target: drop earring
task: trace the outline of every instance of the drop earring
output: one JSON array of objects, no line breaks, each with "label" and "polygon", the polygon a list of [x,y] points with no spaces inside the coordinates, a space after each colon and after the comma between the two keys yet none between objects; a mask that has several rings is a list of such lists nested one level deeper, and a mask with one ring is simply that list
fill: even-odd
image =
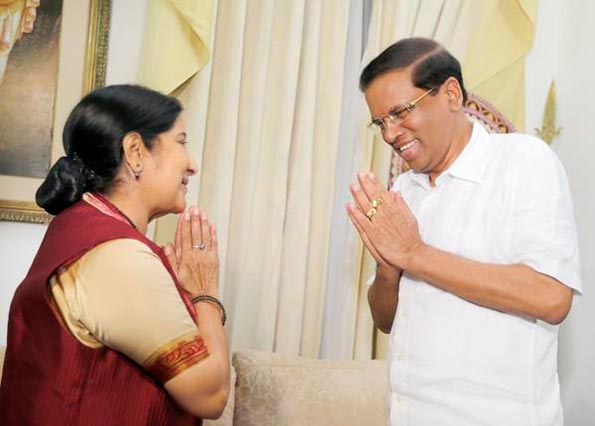
[{"label": "drop earring", "polygon": [[139,180],[140,176],[140,164],[136,164],[136,170],[134,172],[135,180]]}]

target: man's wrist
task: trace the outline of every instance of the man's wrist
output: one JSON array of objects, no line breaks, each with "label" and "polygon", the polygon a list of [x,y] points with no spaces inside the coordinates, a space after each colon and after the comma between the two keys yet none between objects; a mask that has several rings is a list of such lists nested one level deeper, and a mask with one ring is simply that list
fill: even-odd
[{"label": "man's wrist", "polygon": [[402,272],[400,268],[387,264],[385,265],[381,264],[377,264],[376,269],[376,276],[373,284],[388,284],[392,287],[398,281]]},{"label": "man's wrist", "polygon": [[414,275],[418,276],[419,269],[424,263],[428,261],[429,251],[432,248],[421,241],[417,245],[410,250],[408,256],[407,256],[403,265],[403,270]]},{"label": "man's wrist", "polygon": [[395,266],[388,264],[383,264],[377,263],[376,268],[376,275],[386,276],[390,277],[392,276],[399,275],[401,271],[401,269]]}]

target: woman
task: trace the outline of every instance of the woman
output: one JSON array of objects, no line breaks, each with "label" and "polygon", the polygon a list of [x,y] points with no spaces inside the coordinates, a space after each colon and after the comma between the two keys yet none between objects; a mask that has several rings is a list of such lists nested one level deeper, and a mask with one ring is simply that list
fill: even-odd
[{"label": "woman", "polygon": [[[186,134],[179,101],[142,87],[125,85],[101,88],[87,95],[71,112],[62,135],[66,156],[58,160],[37,192],[37,203],[54,217],[29,272],[16,291],[10,310],[7,351],[0,393],[0,417],[3,425],[201,425],[200,417],[218,418],[226,404],[229,384],[229,356],[223,328],[225,314],[218,298],[218,263],[216,230],[201,210],[192,207],[185,210],[186,184],[197,169],[185,149]],[[174,243],[162,249],[144,236],[149,221],[166,213],[181,213]]]}]

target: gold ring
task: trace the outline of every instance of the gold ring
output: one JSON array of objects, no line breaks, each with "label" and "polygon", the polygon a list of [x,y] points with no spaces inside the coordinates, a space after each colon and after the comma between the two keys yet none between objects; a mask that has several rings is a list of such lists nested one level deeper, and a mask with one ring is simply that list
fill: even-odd
[{"label": "gold ring", "polygon": [[383,204],[383,199],[380,197],[376,197],[378,198],[373,199],[371,203],[372,208],[376,208],[381,205]]},{"label": "gold ring", "polygon": [[373,216],[377,213],[377,209],[375,207],[371,207],[365,214],[368,219],[371,220]]}]

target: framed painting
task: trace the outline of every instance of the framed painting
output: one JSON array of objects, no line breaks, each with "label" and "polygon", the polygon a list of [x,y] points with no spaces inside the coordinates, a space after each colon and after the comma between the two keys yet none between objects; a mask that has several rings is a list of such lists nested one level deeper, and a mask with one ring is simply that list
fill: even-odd
[{"label": "framed painting", "polygon": [[52,218],[34,203],[35,193],[52,164],[63,154],[61,132],[69,112],[84,94],[105,84],[111,0],[0,0],[0,220],[46,223]]}]

